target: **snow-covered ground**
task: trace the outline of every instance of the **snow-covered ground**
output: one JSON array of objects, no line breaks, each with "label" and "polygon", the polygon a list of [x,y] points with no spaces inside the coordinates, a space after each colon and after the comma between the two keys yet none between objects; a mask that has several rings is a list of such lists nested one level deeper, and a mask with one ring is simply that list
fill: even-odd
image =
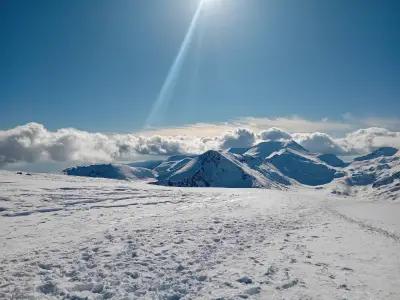
[{"label": "snow-covered ground", "polygon": [[288,190],[202,188],[177,188],[151,185],[146,183],[44,174],[20,175],[0,170],[0,299],[239,299],[243,298],[260,299],[400,299],[400,203],[386,200],[365,201],[360,193],[352,197],[334,196],[324,189],[296,187]]}]

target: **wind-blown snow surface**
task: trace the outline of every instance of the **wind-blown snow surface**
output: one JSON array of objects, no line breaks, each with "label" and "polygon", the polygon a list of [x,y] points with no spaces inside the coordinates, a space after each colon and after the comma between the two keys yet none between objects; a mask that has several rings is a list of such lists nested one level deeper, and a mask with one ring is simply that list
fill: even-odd
[{"label": "wind-blown snow surface", "polygon": [[366,202],[356,198],[340,198],[323,190],[297,187],[287,191],[256,189],[182,188],[156,186],[143,183],[58,175],[22,174],[0,171],[0,299],[283,299],[400,299],[400,225],[397,217],[400,211],[399,203],[391,201]]}]

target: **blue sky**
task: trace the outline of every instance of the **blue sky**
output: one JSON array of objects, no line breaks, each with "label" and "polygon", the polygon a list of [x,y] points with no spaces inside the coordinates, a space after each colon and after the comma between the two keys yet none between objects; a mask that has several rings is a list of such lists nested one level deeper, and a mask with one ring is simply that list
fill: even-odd
[{"label": "blue sky", "polygon": [[[200,122],[221,122],[242,117],[273,117],[297,115],[307,119],[340,119],[344,113],[360,117],[397,118],[400,110],[400,1],[342,0],[323,1],[317,0],[215,0],[208,2],[201,12],[191,43],[166,109],[156,117],[155,126],[175,126]],[[0,130],[33,121],[40,123],[52,130],[69,127],[92,131],[121,132],[138,131],[143,127],[181,45],[199,2],[195,0],[71,0],[65,1],[43,0],[1,0],[0,5]]]}]

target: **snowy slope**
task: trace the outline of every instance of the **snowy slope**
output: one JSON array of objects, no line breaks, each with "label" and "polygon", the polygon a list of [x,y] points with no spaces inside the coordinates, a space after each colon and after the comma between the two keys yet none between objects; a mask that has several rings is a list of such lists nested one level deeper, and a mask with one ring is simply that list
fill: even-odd
[{"label": "snowy slope", "polygon": [[136,181],[124,181],[45,174],[20,175],[10,172],[0,171],[0,299],[262,299],[400,299],[400,288],[398,283],[400,242],[399,203],[382,201],[366,202],[362,195],[344,198],[331,195],[323,190],[312,190],[298,186],[293,190],[193,188],[180,188],[151,185]]},{"label": "snowy slope", "polygon": [[[121,179],[144,179],[155,178],[158,184],[174,186],[213,187],[247,188],[252,187],[280,188],[284,186],[291,186],[301,184],[310,186],[325,185],[335,181],[329,188],[344,185],[341,189],[335,189],[339,193],[347,193],[349,187],[357,186],[374,187],[374,191],[387,192],[389,196],[396,193],[398,189],[398,158],[397,149],[389,147],[380,148],[369,154],[355,159],[351,164],[344,162],[332,154],[324,154],[312,153],[308,151],[294,141],[266,141],[249,148],[234,148],[227,151],[208,151],[200,155],[175,155],[163,161],[138,162],[127,165],[113,164],[78,167],[65,170],[65,174],[72,175]],[[147,165],[148,169],[139,167]]]},{"label": "snowy slope", "polygon": [[231,148],[227,150],[229,153],[241,155],[245,153],[245,152],[249,150],[249,148],[236,147],[232,147],[234,148]]},{"label": "snowy slope", "polygon": [[103,178],[116,179],[124,180],[129,179],[131,180],[138,179],[146,180],[154,178],[154,173],[150,170],[145,168],[137,167],[132,167],[127,165],[117,164],[97,164],[95,165],[83,166],[79,166],[70,168],[63,170],[63,174],[74,176],[97,177]]},{"label": "snowy slope", "polygon": [[273,153],[279,151],[283,149],[290,149],[305,153],[309,152],[308,151],[291,139],[290,141],[268,141],[262,142],[252,147],[243,154],[244,157],[250,160],[250,159],[261,160],[261,161],[265,159]]},{"label": "snowy slope", "polygon": [[142,161],[137,161],[127,164],[132,167],[137,167],[149,169],[153,169],[155,168],[163,162],[165,161],[163,160],[146,160]]},{"label": "snowy slope", "polygon": [[243,154],[243,158],[246,163],[254,169],[258,170],[263,173],[266,177],[286,185],[294,184],[294,180],[299,183],[307,185],[316,185],[325,184],[331,182],[334,178],[336,170],[320,159],[318,154],[311,153],[295,142],[293,141],[265,141],[251,148]]},{"label": "snowy slope", "polygon": [[332,181],[335,176],[336,170],[307,156],[299,154],[298,152],[289,149],[286,149],[276,152],[266,159],[267,162],[273,165],[278,169],[286,176],[295,180],[302,184],[314,186],[326,184]]},{"label": "snowy slope", "polygon": [[395,155],[398,151],[398,149],[391,147],[382,147],[364,156],[358,157],[353,160],[356,161],[364,161],[374,159],[380,157],[391,156]]},{"label": "snowy slope", "polygon": [[155,173],[156,173],[159,180],[163,180],[181,168],[193,158],[195,156],[189,156],[177,155],[179,156],[174,156],[170,157],[166,160],[153,169]]},{"label": "snowy slope", "polygon": [[345,177],[334,182],[332,186],[334,192],[349,194],[360,193],[365,195],[369,195],[369,197],[381,199],[383,198],[395,200],[399,199],[400,185],[400,156],[396,151],[390,150],[394,155],[390,156],[388,152],[383,149],[379,149],[364,157],[355,159],[344,171],[346,175]]},{"label": "snowy slope", "polygon": [[336,155],[332,154],[322,154],[317,156],[319,160],[323,161],[325,163],[330,166],[342,168],[348,166],[349,164],[344,162],[343,160],[339,159]]},{"label": "snowy slope", "polygon": [[279,186],[276,184],[268,180],[261,174],[238,161],[234,156],[227,152],[224,153],[210,150],[199,156],[189,160],[180,168],[158,183],[173,186],[213,187],[236,187],[240,188],[263,187]]}]

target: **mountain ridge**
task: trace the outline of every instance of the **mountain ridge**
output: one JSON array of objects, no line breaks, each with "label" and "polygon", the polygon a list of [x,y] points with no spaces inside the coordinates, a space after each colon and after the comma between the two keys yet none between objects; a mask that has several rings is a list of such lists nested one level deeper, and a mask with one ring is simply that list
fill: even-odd
[{"label": "mountain ridge", "polygon": [[[128,164],[102,164],[76,167],[65,169],[63,174],[78,176],[100,177],[116,179],[137,180],[146,180],[161,185],[192,187],[269,188],[284,189],[290,186],[302,185],[307,186],[330,186],[341,185],[353,189],[363,186],[371,187],[374,191],[387,188],[395,191],[400,184],[400,157],[396,148],[390,147],[379,148],[366,155],[358,157],[350,162],[345,162],[333,154],[326,154],[312,153],[294,141],[265,141],[251,147],[245,148],[232,148],[224,151],[210,150],[198,155],[177,155],[169,157],[163,161],[158,160],[139,162]],[[140,166],[150,166],[146,168]]]}]

